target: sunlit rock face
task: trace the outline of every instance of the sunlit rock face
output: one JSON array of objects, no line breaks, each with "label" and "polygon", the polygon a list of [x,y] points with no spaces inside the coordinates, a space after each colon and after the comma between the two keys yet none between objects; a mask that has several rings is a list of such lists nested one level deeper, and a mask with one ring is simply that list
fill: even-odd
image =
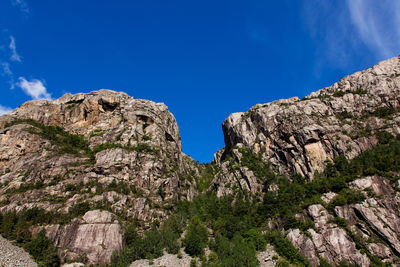
[{"label": "sunlit rock face", "polygon": [[[101,90],[85,94],[67,94],[54,101],[41,100],[27,102],[10,114],[0,117],[0,181],[3,185],[0,190],[1,212],[16,211],[36,207],[62,214],[69,214],[77,203],[85,202],[88,209],[105,209],[121,218],[136,219],[143,223],[144,230],[155,219],[159,220],[165,217],[164,205],[171,205],[180,199],[192,199],[195,194],[194,184],[182,178],[192,169],[193,160],[182,153],[179,129],[175,119],[165,104],[133,98],[124,93],[107,90]],[[85,256],[89,263],[108,261],[113,251],[122,248],[122,230],[118,221],[97,223],[79,221],[82,213],[77,219],[78,225],[52,226],[46,227],[48,236],[54,241],[63,255]],[[103,252],[96,251],[93,244],[102,244]],[[47,126],[54,126],[55,137],[45,131],[50,131]],[[81,135],[79,141],[71,138],[71,134],[75,136]],[[63,138],[63,133],[67,133],[67,137]]]},{"label": "sunlit rock face", "polygon": [[[237,148],[245,148],[256,154],[260,153],[264,161],[269,163],[276,172],[288,175],[299,174],[309,179],[313,178],[316,172],[322,172],[328,162],[339,155],[345,155],[349,160],[361,152],[377,144],[376,131],[387,131],[397,135],[400,131],[400,118],[399,114],[400,100],[400,59],[396,57],[382,62],[373,67],[346,77],[333,85],[315,92],[300,100],[296,97],[265,104],[257,104],[244,113],[233,113],[224,121],[223,125],[226,147],[215,154],[215,162],[221,167],[224,173],[214,181],[220,195],[231,192],[225,183],[240,183],[240,187],[255,193],[261,189],[261,185],[247,169],[242,167],[230,173],[227,170],[227,155],[232,162],[232,156],[236,162],[240,162],[242,156]],[[237,178],[242,177],[245,182]]]}]

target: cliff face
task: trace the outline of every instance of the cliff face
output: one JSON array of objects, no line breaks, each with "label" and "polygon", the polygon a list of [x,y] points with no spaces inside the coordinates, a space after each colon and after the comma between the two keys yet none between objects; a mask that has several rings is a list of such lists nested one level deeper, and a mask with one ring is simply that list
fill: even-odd
[{"label": "cliff face", "polygon": [[[3,185],[0,190],[1,212],[19,211],[36,207],[60,214],[71,214],[71,210],[75,210],[76,217],[82,216],[85,211],[98,207],[109,211],[106,219],[88,221],[85,217],[97,217],[88,213],[81,219],[72,219],[63,226],[57,225],[45,227],[49,236],[61,250],[66,259],[78,258],[82,255],[87,257],[89,263],[108,261],[113,251],[122,248],[122,229],[114,214],[124,218],[135,218],[146,225],[150,224],[152,220],[163,218],[165,214],[161,206],[183,199],[191,199],[195,194],[193,185],[179,178],[188,172],[191,159],[182,153],[179,130],[175,119],[164,104],[132,98],[125,94],[106,90],[86,94],[66,95],[54,101],[29,101],[10,114],[0,117],[0,181]],[[94,235],[100,240],[92,240]]]},{"label": "cliff face", "polygon": [[[110,261],[111,253],[124,249],[126,221],[136,225],[140,233],[168,217],[179,200],[190,200],[208,188],[219,196],[233,194],[233,204],[239,192],[249,192],[257,207],[254,212],[266,222],[255,220],[264,232],[279,230],[315,267],[321,264],[322,258],[338,265],[342,260],[368,267],[378,261],[397,264],[400,256],[400,202],[399,171],[375,172],[370,175],[347,176],[340,180],[325,176],[338,184],[327,185],[310,200],[305,196],[282,216],[278,211],[269,217],[260,212],[269,213],[278,203],[274,202],[289,183],[278,183],[285,176],[294,183],[300,179],[299,192],[304,192],[312,181],[321,181],[321,175],[339,155],[349,160],[380,144],[390,145],[386,139],[400,134],[400,58],[392,58],[364,71],[348,76],[331,86],[311,94],[303,99],[293,98],[255,106],[247,112],[231,114],[223,124],[226,147],[216,153],[214,163],[200,167],[189,157],[182,153],[179,129],[175,119],[164,104],[134,98],[122,93],[106,90],[74,95],[67,94],[54,101],[29,101],[10,114],[0,116],[0,214],[32,210],[44,216],[39,223],[29,225],[29,231],[34,234],[43,230],[57,248],[62,261],[73,260],[93,264]],[[207,221],[210,231],[220,231],[225,219],[220,217],[218,222]],[[259,258],[268,257],[268,264],[277,263],[270,253],[260,253]],[[345,193],[354,194],[355,199],[343,198]],[[308,227],[297,227],[292,221],[300,222]],[[400,166],[395,158],[393,165]]]},{"label": "cliff face", "polygon": [[228,163],[225,159],[228,153],[238,163],[241,159],[241,154],[237,149],[243,147],[256,154],[260,153],[264,161],[269,163],[276,172],[288,175],[299,174],[312,180],[316,172],[322,172],[328,162],[340,155],[345,155],[349,160],[361,152],[377,144],[376,134],[381,131],[387,131],[397,135],[400,131],[400,58],[392,58],[364,71],[348,76],[331,86],[313,93],[301,100],[296,97],[265,104],[258,104],[245,113],[233,113],[224,121],[223,125],[226,147],[215,154],[215,162],[223,169],[223,174],[214,181],[220,195],[231,192],[230,188],[226,188],[226,183],[234,184],[238,177],[243,177],[245,181],[240,181],[241,187],[254,193],[260,191],[262,186],[248,169],[241,167],[232,173],[228,172]]},{"label": "cliff face", "polygon": [[[233,113],[224,121],[223,125],[226,147],[215,154],[215,164],[220,167],[220,171],[214,179],[212,186],[219,196],[227,195],[241,190],[248,191],[262,198],[266,192],[280,194],[278,185],[259,178],[268,176],[268,172],[259,171],[270,167],[274,173],[280,173],[292,179],[297,173],[309,181],[326,169],[327,165],[340,155],[344,155],[347,160],[351,160],[361,153],[376,146],[388,132],[393,136],[400,134],[400,58],[394,58],[382,62],[371,68],[344,78],[333,85],[313,93],[301,100],[296,97],[265,104],[258,104],[245,113]],[[400,218],[398,214],[400,201],[398,172],[388,174],[360,177],[345,186],[360,193],[366,199],[352,204],[337,203],[338,193],[329,192],[314,200],[317,204],[308,205],[294,216],[301,221],[311,220],[313,227],[307,229],[291,228],[285,230],[273,220],[269,221],[270,227],[280,229],[292,243],[310,262],[314,266],[319,266],[322,258],[338,265],[343,260],[362,266],[375,266],[377,260],[397,266],[399,253]],[[334,206],[333,211],[326,208]],[[292,203],[294,207],[299,203]],[[256,169],[254,163],[258,164]]]}]

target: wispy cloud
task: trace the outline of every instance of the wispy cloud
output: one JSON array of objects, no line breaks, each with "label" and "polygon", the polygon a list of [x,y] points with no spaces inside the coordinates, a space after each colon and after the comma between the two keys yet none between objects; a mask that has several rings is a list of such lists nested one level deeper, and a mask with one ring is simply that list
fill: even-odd
[{"label": "wispy cloud", "polygon": [[9,80],[10,89],[14,89],[15,88],[14,77],[13,73],[10,68],[10,64],[7,62],[0,62],[0,75],[2,76],[6,76]]},{"label": "wispy cloud", "polygon": [[14,6],[18,6],[20,8],[21,12],[28,14],[30,12],[29,7],[25,0],[11,0],[11,2]]},{"label": "wispy cloud", "polygon": [[12,61],[21,62],[22,60],[21,61],[21,56],[17,53],[16,48],[15,38],[12,36],[10,36],[10,40],[9,49],[11,50],[11,54],[10,59]]},{"label": "wispy cloud", "polygon": [[3,74],[7,75],[8,76],[12,76],[13,74],[10,68],[10,64],[7,62],[0,62],[1,67]]},{"label": "wispy cloud", "polygon": [[374,57],[378,60],[381,60],[398,55],[400,51],[400,1],[396,0],[356,0],[334,1],[304,0],[302,16],[303,22],[316,45],[316,57],[322,57],[333,63],[339,67],[344,67],[352,61],[355,55],[362,56],[368,51]]},{"label": "wispy cloud", "polygon": [[19,81],[16,85],[22,89],[26,94],[30,96],[34,99],[36,100],[41,99],[46,99],[51,100],[51,96],[47,91],[47,90],[42,81],[35,79],[33,79],[29,81],[27,80],[23,77],[19,77]]},{"label": "wispy cloud", "polygon": [[13,109],[9,107],[7,107],[0,105],[0,116],[11,112],[13,111]]},{"label": "wispy cloud", "polygon": [[364,43],[372,50],[386,58],[396,56],[400,50],[400,33],[399,29],[400,25],[400,2],[396,0],[382,0],[378,1],[370,0],[347,0],[347,6],[350,14],[351,20],[357,31],[363,43]]}]

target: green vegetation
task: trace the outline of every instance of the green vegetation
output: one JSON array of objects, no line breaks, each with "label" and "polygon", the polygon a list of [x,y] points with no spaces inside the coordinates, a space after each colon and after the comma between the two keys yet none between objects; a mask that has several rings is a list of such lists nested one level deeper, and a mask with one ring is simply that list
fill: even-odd
[{"label": "green vegetation", "polygon": [[45,223],[48,224],[52,221],[51,215],[43,210],[36,208],[28,210],[24,210],[18,213],[14,212],[6,213],[2,215],[0,213],[0,231],[1,235],[8,239],[16,241],[18,245],[24,247],[33,257],[40,267],[54,267],[59,266],[59,259],[57,255],[57,250],[49,239],[45,235],[44,231],[41,231],[38,235],[32,236],[29,230],[31,226]]},{"label": "green vegetation", "polygon": [[336,97],[342,97],[347,93],[344,91],[337,91],[333,93],[333,96]]},{"label": "green vegetation", "polygon": [[392,119],[392,116],[399,111],[399,110],[392,107],[385,106],[383,107],[379,107],[371,114],[374,116],[381,118],[388,119]]},{"label": "green vegetation", "polygon": [[205,164],[204,167],[205,167],[204,170],[201,171],[200,176],[197,182],[197,189],[200,193],[208,190],[215,175],[215,171],[212,165],[210,164]]},{"label": "green vegetation", "polygon": [[46,185],[41,181],[36,181],[38,182],[29,183],[25,183],[21,184],[19,188],[15,190],[14,190],[11,192],[17,194],[26,192],[30,190],[38,189],[42,189],[46,187],[48,185]]},{"label": "green vegetation", "polygon": [[151,140],[151,136],[150,136],[146,134],[145,133],[142,137],[143,140],[146,141]]},{"label": "green vegetation", "polygon": [[[275,191],[266,191],[262,203],[247,196],[245,192],[239,192],[234,196],[226,196],[218,198],[214,193],[205,193],[200,195],[191,202],[180,202],[177,209],[189,219],[195,216],[212,231],[208,246],[214,253],[208,261],[201,261],[206,266],[232,266],[233,259],[247,259],[248,266],[253,266],[255,251],[263,249],[266,242],[270,242],[285,260],[280,261],[279,266],[286,266],[292,264],[298,266],[309,266],[308,262],[290,243],[280,232],[268,230],[267,221],[276,222],[276,226],[281,229],[298,228],[303,231],[314,227],[313,222],[309,220],[296,219],[295,214],[300,213],[311,204],[322,203],[320,198],[324,193],[332,191],[338,194],[326,208],[331,209],[336,205],[342,205],[364,201],[364,196],[360,191],[348,189],[348,183],[362,176],[374,174],[386,175],[392,171],[398,171],[400,167],[400,138],[395,139],[392,135],[383,134],[382,142],[373,149],[366,151],[350,161],[343,156],[337,157],[333,162],[329,163],[324,173],[317,174],[313,181],[306,182],[302,176],[293,176],[290,182],[286,177],[273,174],[261,160],[261,156],[252,154],[247,149],[240,149],[242,156],[241,166],[246,166],[255,173],[260,181],[264,181],[265,190],[273,184],[278,184],[279,190]],[[346,228],[346,221],[340,217],[332,220],[341,227]],[[236,168],[232,158],[227,157],[231,167]],[[372,261],[378,262],[372,255],[367,254]],[[241,254],[233,248],[240,247]],[[266,231],[265,235],[261,234],[260,229]]]},{"label": "green vegetation", "polygon": [[129,224],[125,230],[125,238],[126,246],[123,251],[114,253],[111,259],[111,266],[129,266],[133,261],[146,258],[150,260],[162,256],[162,249],[165,248],[170,253],[177,254],[180,247],[177,240],[183,232],[185,219],[179,214],[171,216],[158,228],[155,226],[151,230],[146,232],[142,237],[138,235],[134,224]]},{"label": "green vegetation", "polygon": [[198,217],[194,216],[190,221],[188,227],[185,237],[183,240],[183,244],[185,248],[186,253],[187,253],[192,256],[199,256],[203,255],[204,251],[205,246],[206,247],[208,239],[208,231],[206,227],[201,222]]},{"label": "green vegetation", "polygon": [[46,236],[44,229],[40,233],[33,237],[33,239],[25,245],[26,251],[32,255],[37,263],[38,263],[39,267],[56,267],[60,266],[60,262],[57,254],[57,250],[52,243]]},{"label": "green vegetation", "polygon": [[100,129],[96,129],[90,133],[90,137],[101,136],[103,136],[105,132],[105,131]]},{"label": "green vegetation", "polygon": [[355,203],[359,203],[366,199],[365,198],[365,197],[361,191],[353,189],[343,188],[338,194],[329,204],[327,209],[333,212],[333,211],[336,206],[343,206],[349,204]]},{"label": "green vegetation", "polygon": [[367,90],[360,88],[358,89],[350,92],[353,94],[359,95],[363,95],[367,94]]},{"label": "green vegetation", "polygon": [[[315,226],[310,219],[299,219],[296,215],[312,204],[321,203],[322,194],[333,191],[339,194],[325,207],[331,212],[335,206],[362,202],[365,196],[360,192],[349,188],[348,183],[362,176],[377,174],[390,177],[391,173],[400,171],[400,136],[395,137],[388,132],[380,132],[376,134],[379,141],[378,145],[349,161],[343,155],[328,163],[324,173],[317,173],[313,181],[306,181],[302,176],[298,175],[289,178],[274,174],[269,165],[262,160],[261,154],[252,154],[249,149],[237,148],[241,155],[241,161],[237,162],[231,154],[226,157],[231,171],[236,171],[245,166],[255,174],[259,182],[263,184],[263,200],[259,201],[238,188],[233,195],[217,197],[215,192],[207,192],[212,180],[218,170],[213,165],[203,165],[197,183],[200,194],[192,201],[174,202],[169,211],[173,214],[161,224],[155,220],[151,229],[142,235],[138,235],[138,224],[133,221],[124,221],[126,248],[112,256],[111,266],[127,266],[137,259],[146,258],[150,260],[161,256],[164,248],[170,253],[177,254],[183,248],[188,254],[199,257],[202,266],[258,266],[256,253],[265,249],[266,243],[271,243],[282,258],[276,266],[309,266],[309,263],[279,230],[298,228],[303,232]],[[28,229],[35,225],[55,223],[64,223],[72,218],[77,217],[94,208],[110,208],[107,203],[92,204],[87,202],[80,202],[72,206],[68,215],[57,214],[38,209],[26,210],[17,213],[10,213],[0,217],[0,233],[6,237],[18,242],[34,253],[39,250],[38,244],[52,256],[52,247],[47,242],[43,234],[32,238]],[[120,144],[105,143],[90,150],[80,149],[82,143],[78,142],[75,148],[81,153],[92,156],[105,149],[116,148],[149,153],[158,152],[144,143],[134,147]],[[128,186],[124,183],[114,181],[105,188],[98,183],[93,182],[86,187],[95,187],[98,192],[110,190],[123,194],[136,193],[136,188]],[[375,266],[384,266],[368,252],[362,240],[349,230],[344,219],[336,217],[332,221],[344,228],[360,249],[367,254]],[[83,185],[67,185],[65,190],[73,192],[80,190]],[[35,183],[19,189],[21,192],[44,185]],[[197,178],[194,172],[182,178],[180,182]],[[206,246],[212,251],[207,260],[204,254]],[[61,138],[60,130],[54,129],[57,133],[53,139]],[[186,234],[180,245],[179,238],[185,229]],[[321,266],[331,266],[327,261],[321,260]],[[52,260],[40,258],[43,263]],[[351,266],[344,262],[339,266]],[[176,171],[175,166],[171,166],[171,171]],[[346,118],[350,114],[341,114]],[[45,134],[37,130],[36,134]],[[272,223],[274,230],[269,228]],[[62,178],[54,177],[56,181]],[[275,187],[279,189],[268,190]]]},{"label": "green vegetation", "polygon": [[342,111],[344,112],[337,113],[336,116],[339,120],[351,119],[353,118],[353,114],[347,111]]},{"label": "green vegetation", "polygon": [[[19,124],[27,124],[34,127],[28,129],[28,132],[38,135],[45,139],[50,141],[51,144],[58,147],[57,153],[62,154],[71,154],[77,156],[85,156],[89,158],[89,162],[93,163],[95,159],[95,155],[99,152],[105,150],[105,149],[120,148],[130,151],[136,151],[140,153],[148,153],[159,154],[158,150],[153,148],[147,144],[140,143],[136,146],[125,145],[118,143],[105,143],[97,146],[92,149],[89,146],[89,142],[85,139],[83,135],[73,134],[67,132],[62,128],[58,126],[46,126],[36,121],[29,119],[24,120],[16,120],[6,124],[4,128]],[[90,137],[103,135],[105,131],[99,130],[94,130],[90,135]]]},{"label": "green vegetation", "polygon": [[67,153],[77,155],[79,156],[83,153],[90,153],[89,145],[88,141],[81,135],[73,134],[67,132],[59,126],[45,126],[39,122],[32,120],[28,119],[26,120],[16,120],[12,122],[6,124],[5,127],[9,127],[13,125],[20,124],[27,124],[33,126],[33,127],[27,130],[32,134],[36,134],[47,140],[49,140],[51,144],[56,146],[60,149],[57,151],[61,154]]}]

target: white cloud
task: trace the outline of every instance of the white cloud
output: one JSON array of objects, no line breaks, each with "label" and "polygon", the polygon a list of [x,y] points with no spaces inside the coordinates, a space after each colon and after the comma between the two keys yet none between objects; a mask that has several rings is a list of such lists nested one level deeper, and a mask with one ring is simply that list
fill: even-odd
[{"label": "white cloud", "polygon": [[16,49],[15,38],[12,36],[10,36],[10,40],[9,49],[10,49],[12,54],[11,53],[10,60],[13,61],[21,62],[21,58],[19,54],[17,53]]},{"label": "white cloud", "polygon": [[19,6],[20,10],[25,13],[29,13],[30,12],[29,7],[25,0],[11,0],[11,3],[15,6]]},{"label": "white cloud", "polygon": [[0,62],[0,75],[8,77],[10,86],[10,89],[14,89],[15,86],[14,81],[14,77],[13,73],[10,68],[10,64],[7,62]]},{"label": "white cloud", "polygon": [[0,116],[11,112],[14,110],[11,108],[0,105]]},{"label": "white cloud", "polygon": [[12,76],[13,73],[12,72],[10,68],[10,64],[7,62],[0,62],[1,67],[4,74],[8,76]]},{"label": "white cloud", "polygon": [[363,56],[369,52],[369,57],[375,58],[375,60],[382,60],[399,55],[400,51],[400,1],[396,0],[356,0],[334,1],[306,0],[303,5],[302,16],[303,23],[315,43],[315,57],[318,58],[316,64],[325,65],[327,61],[333,63],[336,67],[345,68],[353,61],[355,56]]},{"label": "white cloud", "polygon": [[32,79],[31,81],[26,80],[24,77],[19,77],[19,81],[16,85],[20,87],[26,94],[30,96],[34,99],[36,100],[41,99],[46,99],[51,100],[51,96],[47,91],[47,90],[42,81],[36,79]]},{"label": "white cloud", "polygon": [[347,6],[349,11],[352,24],[354,25],[362,42],[366,44],[371,49],[381,56],[386,58],[395,56],[400,52],[400,33],[399,29],[400,15],[400,2],[396,0],[382,0],[378,1],[370,0],[347,0]]}]

